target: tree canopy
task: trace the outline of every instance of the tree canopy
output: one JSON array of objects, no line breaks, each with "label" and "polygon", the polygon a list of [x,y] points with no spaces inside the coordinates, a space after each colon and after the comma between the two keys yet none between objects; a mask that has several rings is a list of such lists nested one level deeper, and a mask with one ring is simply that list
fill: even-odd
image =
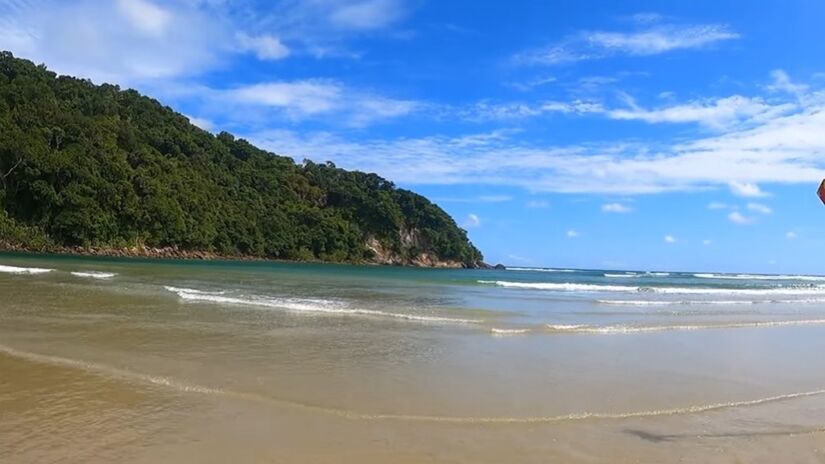
[{"label": "tree canopy", "polygon": [[168,247],[212,252],[229,256],[251,256],[284,259],[356,262],[375,261],[374,248],[367,245],[376,242],[404,262],[411,262],[422,253],[471,266],[481,262],[482,256],[448,214],[425,198],[374,174],[339,169],[331,163],[294,162],[291,158],[275,155],[223,131],[216,136],[191,124],[186,117],[152,99],[114,85],[94,85],[90,81],[57,74],[4,51],[0,55],[0,239],[37,249],[59,246],[127,248],[137,246]]}]

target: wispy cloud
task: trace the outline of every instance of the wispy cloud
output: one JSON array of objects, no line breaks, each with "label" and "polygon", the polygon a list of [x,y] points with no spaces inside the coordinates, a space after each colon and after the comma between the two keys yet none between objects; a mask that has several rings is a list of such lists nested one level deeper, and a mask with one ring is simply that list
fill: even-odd
[{"label": "wispy cloud", "polygon": [[746,216],[737,211],[733,211],[728,216],[728,220],[736,224],[745,225],[752,224],[755,220],[751,217]]},{"label": "wispy cloud", "polygon": [[566,232],[566,236],[569,238],[576,238],[580,236],[580,233],[577,231],[573,229],[571,229]]},{"label": "wispy cloud", "polygon": [[721,24],[706,24],[686,25],[657,23],[662,17],[650,17],[651,21],[636,23],[640,28],[630,31],[583,31],[547,47],[518,54],[515,58],[516,62],[528,64],[554,65],[589,60],[599,59],[617,55],[644,56],[655,55],[678,50],[701,48],[718,42],[740,38],[739,34],[733,31],[729,26]]},{"label": "wispy cloud", "polygon": [[793,240],[797,238],[798,236],[796,232],[790,231],[788,232],[786,232],[785,237],[789,240]]},{"label": "wispy cloud", "polygon": [[474,214],[475,213],[471,213],[467,215],[467,216],[463,224],[464,228],[476,228],[481,226],[481,221],[478,215]]},{"label": "wispy cloud", "polygon": [[238,33],[236,37],[241,50],[253,52],[260,60],[277,60],[285,58],[290,55],[290,50],[277,38],[267,34],[256,36],[251,36],[245,33]]},{"label": "wispy cloud", "polygon": [[602,205],[601,210],[608,213],[617,213],[621,214],[633,212],[633,209],[620,203],[609,203]]},{"label": "wispy cloud", "polygon": [[790,77],[782,68],[771,71],[772,83],[767,86],[767,89],[774,92],[786,92],[798,96],[803,94],[808,91],[809,87],[807,84],[793,83]]},{"label": "wispy cloud", "polygon": [[746,206],[748,210],[754,212],[766,215],[773,213],[773,210],[769,207],[765,205],[758,203],[748,203]]},{"label": "wispy cloud", "polygon": [[528,208],[539,209],[543,208],[547,208],[551,205],[548,201],[540,200],[532,200],[527,202],[525,206]]},{"label": "wispy cloud", "polygon": [[[234,111],[238,120],[242,120],[249,115],[244,114],[249,107],[257,107],[273,110],[288,118],[297,120],[311,118],[333,117],[338,122],[346,125],[359,127],[409,114],[421,108],[425,104],[415,101],[390,98],[351,88],[338,81],[327,79],[309,79],[307,80],[266,82],[248,85],[226,90],[213,90],[202,93],[199,97],[222,102],[222,105],[216,105],[215,109],[223,113]],[[235,104],[237,108],[227,108],[226,104]]]},{"label": "wispy cloud", "polygon": [[610,118],[622,120],[638,120],[650,123],[698,123],[716,129],[723,129],[735,124],[749,121],[769,119],[779,114],[787,113],[795,109],[795,105],[788,103],[770,104],[759,98],[750,98],[737,95],[716,99],[709,99],[652,109],[641,108],[631,101],[631,108],[610,110],[606,112]]},{"label": "wispy cloud", "polygon": [[819,182],[825,175],[825,95],[810,91],[793,112],[779,114],[742,126],[736,126],[715,135],[700,134],[692,138],[682,138],[669,143],[660,141],[647,143],[643,141],[549,145],[526,141],[511,131],[499,130],[455,136],[431,136],[416,138],[349,140],[327,132],[303,134],[281,130],[248,134],[251,139],[280,153],[310,155],[315,159],[333,161],[342,166],[376,172],[406,184],[470,184],[516,186],[534,192],[640,194],[728,187],[734,195],[745,197],[764,197],[770,195],[759,186],[765,183],[794,183]]},{"label": "wispy cloud", "polygon": [[674,236],[670,235],[666,235],[664,238],[664,242],[670,244],[676,243],[677,241],[677,240]]},{"label": "wispy cloud", "polygon": [[769,194],[761,190],[761,189],[756,183],[736,181],[730,181],[729,186],[731,191],[734,195],[742,197],[762,197],[769,196]]},{"label": "wispy cloud", "polygon": [[345,49],[349,39],[386,29],[404,19],[411,9],[405,0],[317,0],[305,2],[274,0],[263,6],[252,0],[241,0],[232,2],[191,0],[162,2],[157,0],[76,1],[44,0],[33,2],[13,0],[13,7],[3,7],[0,14],[0,48],[39,62],[44,62],[55,71],[91,79],[98,83],[107,82],[128,86],[151,81],[195,76],[225,66],[234,54],[251,52],[261,60],[275,60],[294,55],[335,56],[354,56]]}]

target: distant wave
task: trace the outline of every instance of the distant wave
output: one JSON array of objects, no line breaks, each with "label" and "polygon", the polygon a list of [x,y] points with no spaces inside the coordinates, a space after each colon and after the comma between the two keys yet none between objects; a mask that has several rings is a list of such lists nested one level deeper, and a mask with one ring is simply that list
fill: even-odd
[{"label": "distant wave", "polygon": [[72,275],[79,277],[83,277],[97,279],[109,279],[114,277],[118,274],[114,273],[102,272],[95,271],[81,272],[71,272]]},{"label": "distant wave", "polygon": [[578,272],[580,271],[569,269],[561,269],[543,268],[521,267],[507,267],[506,270],[513,271],[521,271],[544,272],[552,272],[571,273]]},{"label": "distant wave", "polygon": [[640,287],[609,285],[581,284],[575,283],[529,283],[523,282],[493,281],[479,280],[478,283],[485,284],[493,284],[501,287],[510,288],[521,288],[526,289],[549,290],[573,292],[637,292]]},{"label": "distant wave", "polygon": [[0,272],[4,273],[17,274],[41,274],[51,272],[55,269],[51,269],[28,267],[18,267],[12,266],[0,265]]},{"label": "distant wave", "polygon": [[596,303],[612,305],[635,306],[657,306],[680,305],[748,305],[766,302],[766,300],[679,300],[614,300],[598,299]]},{"label": "distant wave", "polygon": [[766,275],[744,274],[724,274],[702,273],[693,274],[694,277],[708,279],[731,280],[788,280],[811,281],[825,281],[825,276],[797,275]]},{"label": "distant wave", "polygon": [[490,331],[493,335],[514,335],[525,334],[531,331],[529,328],[513,329],[507,329],[491,328]]},{"label": "distant wave", "polygon": [[171,292],[180,294],[183,293],[195,295],[214,295],[212,296],[222,295],[226,293],[225,291],[210,291],[170,286],[164,286],[165,289]]},{"label": "distant wave", "polygon": [[654,276],[670,276],[671,274],[667,272],[648,272],[645,274],[649,275]]},{"label": "distant wave", "polygon": [[711,324],[660,325],[643,326],[625,325],[610,325],[606,326],[584,325],[561,325],[547,324],[546,328],[552,332],[594,334],[630,334],[669,331],[689,331],[715,329],[758,328],[793,326],[814,325],[825,325],[825,319],[812,319],[808,320],[797,320],[754,322]]},{"label": "distant wave", "polygon": [[640,275],[633,273],[620,274],[608,273],[607,273],[602,274],[606,277],[611,278],[630,278],[637,277]]},{"label": "distant wave", "polygon": [[726,295],[825,295],[825,286],[820,285],[814,286],[795,286],[764,288],[714,288],[692,287],[656,287],[567,283],[491,281],[479,280],[478,283],[485,284],[491,284],[507,288],[516,288],[565,292],[588,292],[593,293],[608,292],[668,294]]},{"label": "distant wave", "polygon": [[401,319],[405,320],[425,322],[469,324],[484,322],[478,320],[388,312],[377,310],[350,308],[343,304],[332,300],[288,298],[276,298],[259,296],[241,297],[224,296],[222,292],[207,292],[193,289],[165,286],[167,290],[177,294],[182,300],[246,306],[261,307],[302,312],[320,313],[342,315],[354,315]]}]

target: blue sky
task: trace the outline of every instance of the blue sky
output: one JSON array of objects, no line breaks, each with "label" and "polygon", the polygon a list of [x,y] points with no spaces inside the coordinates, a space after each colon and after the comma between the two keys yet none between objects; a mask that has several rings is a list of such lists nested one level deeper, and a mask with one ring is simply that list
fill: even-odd
[{"label": "blue sky", "polygon": [[490,261],[518,265],[771,272],[825,272],[825,208],[813,194],[825,173],[825,31],[825,2],[810,0],[778,2],[514,1],[506,2],[407,0],[292,0],[270,1],[172,0],[62,1],[0,0],[0,47],[64,73],[132,87],[161,100],[209,131],[228,130],[276,153],[375,172],[431,198],[455,217]]}]

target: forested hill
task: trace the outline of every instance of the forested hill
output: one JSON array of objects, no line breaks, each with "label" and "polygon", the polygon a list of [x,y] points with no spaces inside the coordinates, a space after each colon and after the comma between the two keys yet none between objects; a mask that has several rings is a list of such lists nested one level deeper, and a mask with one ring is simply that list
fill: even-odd
[{"label": "forested hill", "polygon": [[88,249],[105,250],[142,250],[160,248],[208,253],[219,256],[248,256],[295,260],[463,266],[474,267],[481,263],[482,256],[448,214],[422,196],[399,188],[377,175],[339,169],[332,164],[296,163],[290,158],[274,155],[224,132],[215,136],[191,124],[186,117],[135,91],[63,76],[3,51],[0,58],[0,243],[5,248],[48,250]]}]

